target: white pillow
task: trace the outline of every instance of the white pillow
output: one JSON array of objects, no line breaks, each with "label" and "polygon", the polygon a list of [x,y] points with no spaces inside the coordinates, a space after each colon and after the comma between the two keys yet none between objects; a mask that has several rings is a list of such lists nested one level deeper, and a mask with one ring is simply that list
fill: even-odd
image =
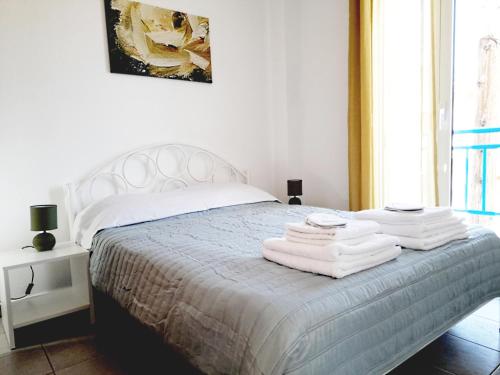
[{"label": "white pillow", "polygon": [[242,204],[270,201],[278,201],[275,197],[255,187],[239,183],[213,184],[206,183],[163,193],[143,193],[113,195],[93,203],[80,212],[75,219],[74,228],[74,237],[76,242],[88,250],[91,246],[93,237],[99,230],[155,220],[173,216],[216,208]]},{"label": "white pillow", "polygon": [[200,196],[207,206],[207,209],[217,208],[235,205],[269,201],[277,201],[278,199],[270,194],[262,190],[250,185],[239,183],[204,183],[191,186],[187,188],[183,189],[184,192],[195,195],[198,199]]}]

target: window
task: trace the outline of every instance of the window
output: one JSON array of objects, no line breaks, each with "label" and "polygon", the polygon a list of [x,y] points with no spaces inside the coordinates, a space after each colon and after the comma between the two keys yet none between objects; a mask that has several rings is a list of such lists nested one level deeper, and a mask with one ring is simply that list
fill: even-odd
[{"label": "window", "polygon": [[452,125],[453,129],[452,176],[452,206],[471,214],[472,221],[500,228],[500,21],[500,0],[455,0],[453,79],[453,94]]},{"label": "window", "polygon": [[436,146],[434,137],[436,98],[437,88],[434,83],[434,77],[438,74],[437,59],[434,53],[437,42],[437,14],[439,10],[432,0],[409,1],[391,0],[377,1],[374,10],[373,63],[374,152],[375,164],[376,206],[382,206],[390,202],[419,202],[433,206],[437,202],[436,190],[435,158]]}]

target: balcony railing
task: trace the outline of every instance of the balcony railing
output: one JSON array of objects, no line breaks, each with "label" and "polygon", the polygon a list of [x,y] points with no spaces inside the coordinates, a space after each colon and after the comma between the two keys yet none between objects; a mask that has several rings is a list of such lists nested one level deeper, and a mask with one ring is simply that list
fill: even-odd
[{"label": "balcony railing", "polygon": [[[464,195],[465,209],[458,209],[458,211],[466,212],[475,215],[500,216],[500,212],[489,210],[487,210],[487,187],[488,177],[487,173],[488,169],[488,151],[491,150],[500,148],[500,144],[496,143],[490,143],[486,144],[461,144],[453,147],[453,150],[463,150],[465,153],[465,182]],[[481,171],[482,175],[481,182],[481,209],[469,209],[469,175],[470,171],[469,166],[470,150],[477,150],[482,151],[482,164]],[[457,135],[496,133],[500,133],[500,128],[474,128],[476,129],[456,130],[453,133],[454,137],[453,138],[454,144]]]}]

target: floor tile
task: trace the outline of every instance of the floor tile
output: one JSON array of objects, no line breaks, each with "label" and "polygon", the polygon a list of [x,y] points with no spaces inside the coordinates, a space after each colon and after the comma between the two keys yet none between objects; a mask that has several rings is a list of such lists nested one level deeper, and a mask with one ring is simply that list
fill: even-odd
[{"label": "floor tile", "polygon": [[489,319],[498,322],[500,322],[500,298],[496,298],[490,302],[472,314],[474,314],[474,315]]},{"label": "floor tile", "polygon": [[60,341],[43,345],[51,364],[56,371],[76,365],[80,363],[96,357],[98,354],[94,337],[85,337],[81,338]]},{"label": "floor tile", "polygon": [[113,361],[102,356],[97,357],[93,358],[62,370],[56,371],[56,375],[87,375],[91,374],[100,375],[125,375],[126,373]]},{"label": "floor tile", "polygon": [[495,350],[500,351],[500,338],[499,323],[493,321],[474,314],[473,314],[454,326],[448,333]]},{"label": "floor tile", "polygon": [[434,366],[457,375],[489,375],[497,367],[500,362],[500,352],[481,346],[446,333],[421,351],[418,356]]},{"label": "floor tile", "polygon": [[44,351],[40,345],[38,346],[26,349],[19,349],[11,352],[11,353],[0,356],[0,374],[5,375],[43,375],[52,373],[52,368],[51,368]]},{"label": "floor tile", "polygon": [[497,368],[491,375],[500,375],[500,366],[498,367]]}]

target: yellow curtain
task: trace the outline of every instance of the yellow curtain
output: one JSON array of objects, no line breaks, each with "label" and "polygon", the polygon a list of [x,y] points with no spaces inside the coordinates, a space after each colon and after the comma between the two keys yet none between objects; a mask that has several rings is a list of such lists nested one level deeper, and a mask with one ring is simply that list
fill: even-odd
[{"label": "yellow curtain", "polygon": [[348,84],[349,88],[348,107],[348,134],[349,183],[349,205],[351,210],[355,211],[374,207],[375,193],[373,147],[372,114],[373,99],[372,94],[372,25],[373,17],[372,0],[350,0],[349,31],[349,61]]}]

